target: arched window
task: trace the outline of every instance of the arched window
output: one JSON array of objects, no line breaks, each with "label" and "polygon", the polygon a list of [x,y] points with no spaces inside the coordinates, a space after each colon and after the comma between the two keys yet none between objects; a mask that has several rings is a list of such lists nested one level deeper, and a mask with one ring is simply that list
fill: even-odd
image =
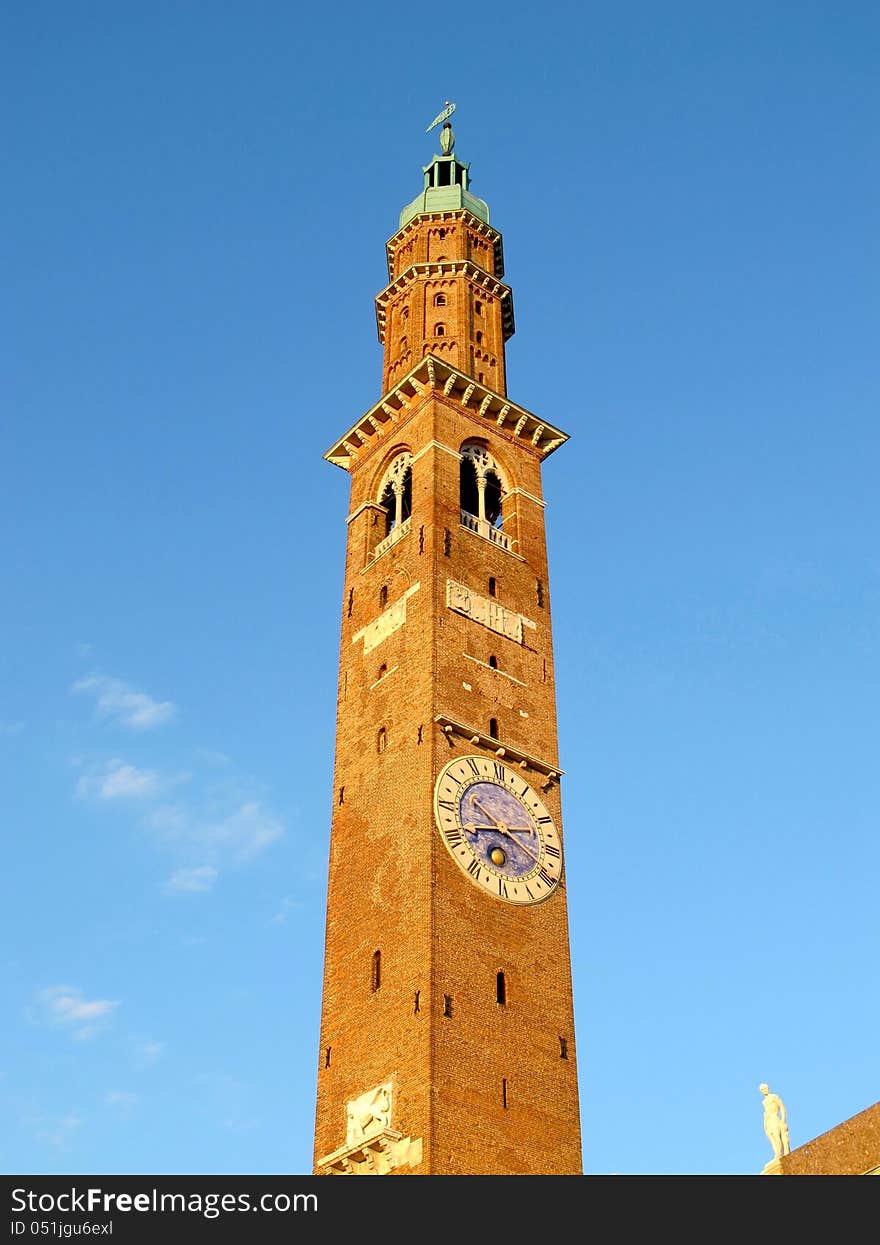
[{"label": "arched window", "polygon": [[445,336],[445,326],[441,323],[437,323],[434,327],[434,335],[438,337]]},{"label": "arched window", "polygon": [[410,517],[412,500],[412,479],[411,456],[408,451],[398,455],[392,462],[382,479],[379,490],[379,501],[386,511],[386,535]]},{"label": "arched window", "polygon": [[478,330],[475,335],[475,339],[477,344],[482,344],[483,336],[482,331]]},{"label": "arched window", "polygon": [[446,294],[441,292],[441,293],[436,294],[433,301],[435,306],[447,306],[447,298]]},{"label": "arched window", "polygon": [[488,523],[491,527],[500,529],[503,525],[503,498],[507,490],[501,469],[485,446],[475,443],[467,443],[462,448],[462,458],[460,468],[460,504],[462,511]]},{"label": "arched window", "polygon": [[479,300],[475,302],[474,309],[476,315],[480,316],[482,315],[483,305]]}]

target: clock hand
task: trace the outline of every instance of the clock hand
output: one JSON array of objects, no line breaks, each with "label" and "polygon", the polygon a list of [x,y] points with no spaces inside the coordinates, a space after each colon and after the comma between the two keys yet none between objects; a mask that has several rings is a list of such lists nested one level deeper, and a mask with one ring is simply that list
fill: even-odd
[{"label": "clock hand", "polygon": [[475,807],[477,808],[496,825],[498,824],[496,820],[493,816],[476,798],[472,796],[472,801]]},{"label": "clock hand", "polygon": [[[517,846],[529,856],[535,863],[539,865],[543,863],[538,856],[537,856],[528,848],[524,844],[514,840]],[[510,830],[504,827],[499,827],[498,832],[504,836],[512,838],[512,834]]]}]

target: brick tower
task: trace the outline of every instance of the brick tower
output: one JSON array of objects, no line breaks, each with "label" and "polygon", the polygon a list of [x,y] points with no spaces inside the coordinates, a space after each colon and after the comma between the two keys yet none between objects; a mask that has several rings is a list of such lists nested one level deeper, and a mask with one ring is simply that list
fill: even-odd
[{"label": "brick tower", "polygon": [[375,298],[379,338],[384,348],[383,395],[324,456],[351,475],[341,636],[314,1164],[315,1174],[580,1174],[582,1167],[567,908],[564,878],[554,677],[541,463],[567,436],[506,397],[505,343],[514,331],[511,291],[504,281],[501,235],[489,224],[488,206],[468,190],[468,166],[456,157],[447,106],[438,154],[424,170],[424,190],[401,212],[399,228],[387,244],[389,285]]}]

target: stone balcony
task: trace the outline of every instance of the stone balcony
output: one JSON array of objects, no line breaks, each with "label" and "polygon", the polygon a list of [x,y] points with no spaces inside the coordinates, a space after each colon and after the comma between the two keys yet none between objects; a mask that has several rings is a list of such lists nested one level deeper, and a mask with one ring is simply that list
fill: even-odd
[{"label": "stone balcony", "polygon": [[374,561],[380,557],[410,530],[411,524],[411,518],[407,518],[404,522],[396,526],[392,530],[375,548],[372,554],[372,560]]},{"label": "stone balcony", "polygon": [[460,510],[460,517],[461,525],[504,550],[512,552],[512,541],[502,530],[493,526],[488,520],[480,518],[464,510]]}]

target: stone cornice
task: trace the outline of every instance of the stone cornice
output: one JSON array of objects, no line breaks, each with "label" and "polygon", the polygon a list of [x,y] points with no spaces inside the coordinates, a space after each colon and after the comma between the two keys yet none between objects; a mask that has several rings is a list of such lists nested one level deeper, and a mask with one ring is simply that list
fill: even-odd
[{"label": "stone cornice", "polygon": [[497,297],[502,305],[502,323],[504,339],[508,340],[515,331],[511,288],[470,260],[445,260],[412,264],[397,278],[376,296],[375,303],[378,336],[380,343],[384,344],[387,304],[393,296],[420,278],[426,280],[432,277],[464,277],[484,291]]},{"label": "stone cornice", "polygon": [[343,435],[323,456],[329,462],[350,472],[360,457],[367,454],[393,431],[416,404],[432,394],[455,401],[495,432],[499,432],[515,443],[529,448],[542,460],[569,439],[567,434],[484,386],[430,353],[417,364]]},{"label": "stone cornice", "polygon": [[519,766],[524,769],[529,768],[546,776],[543,790],[565,773],[556,764],[534,756],[506,742],[490,736],[445,714],[441,713],[434,716],[434,720],[448,737],[458,736],[470,743],[490,751],[495,755]]}]

